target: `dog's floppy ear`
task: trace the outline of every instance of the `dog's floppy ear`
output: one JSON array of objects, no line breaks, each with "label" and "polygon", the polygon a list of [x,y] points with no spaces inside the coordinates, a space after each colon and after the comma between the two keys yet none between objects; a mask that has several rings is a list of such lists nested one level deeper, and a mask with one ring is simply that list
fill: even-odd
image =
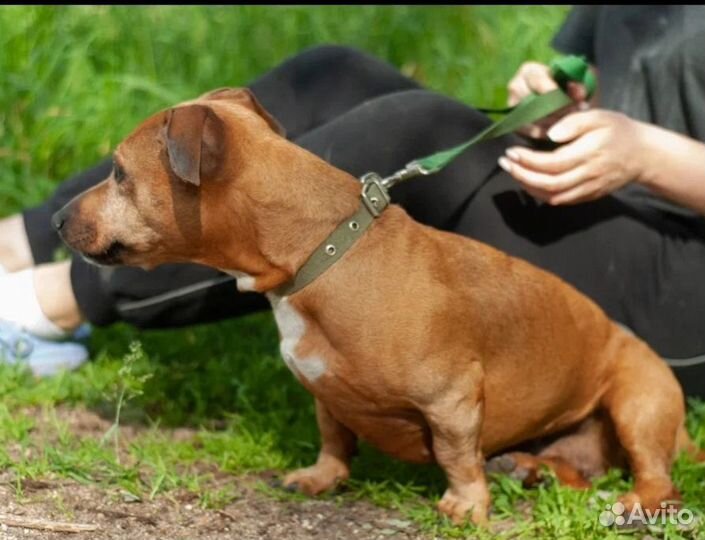
[{"label": "dog's floppy ear", "polygon": [[219,88],[203,95],[198,99],[217,100],[226,100],[234,102],[244,106],[251,110],[263,118],[274,132],[285,137],[286,133],[283,127],[261,104],[249,88]]},{"label": "dog's floppy ear", "polygon": [[199,186],[202,178],[207,178],[215,172],[220,162],[224,142],[225,132],[223,123],[209,107],[197,104],[193,104],[171,109],[167,112],[164,129],[164,136],[170,165],[174,174],[183,181]]}]

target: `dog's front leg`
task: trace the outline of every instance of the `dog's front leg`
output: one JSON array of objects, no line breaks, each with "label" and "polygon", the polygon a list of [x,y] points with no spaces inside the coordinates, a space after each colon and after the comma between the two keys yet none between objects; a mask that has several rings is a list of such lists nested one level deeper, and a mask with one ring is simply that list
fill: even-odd
[{"label": "dog's front leg", "polygon": [[315,495],[333,488],[349,478],[349,463],[356,450],[356,436],[332,416],[320,400],[316,399],[316,412],[318,425],[322,440],[322,444],[316,464],[312,466],[294,471],[286,476],[284,480],[284,486],[311,495]]},{"label": "dog's front leg", "polygon": [[480,444],[480,434],[483,417],[482,375],[461,385],[456,381],[451,389],[446,391],[427,408],[424,413],[432,431],[434,456],[437,462],[444,470],[447,476],[449,485],[438,505],[439,511],[447,515],[457,524],[463,522],[469,512],[474,524],[485,524],[491,500],[484,473],[484,460]]}]

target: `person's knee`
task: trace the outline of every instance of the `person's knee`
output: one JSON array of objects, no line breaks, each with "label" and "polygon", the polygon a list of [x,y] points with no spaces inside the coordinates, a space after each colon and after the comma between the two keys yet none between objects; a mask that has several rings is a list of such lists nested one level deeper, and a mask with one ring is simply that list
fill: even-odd
[{"label": "person's knee", "polygon": [[293,62],[307,66],[311,66],[326,67],[330,69],[342,70],[346,72],[357,73],[364,71],[370,66],[382,61],[373,56],[358,49],[349,46],[333,44],[325,44],[323,45],[317,45],[304,50],[291,59]]},{"label": "person's knee", "polygon": [[306,59],[308,61],[314,61],[326,63],[335,63],[353,61],[359,61],[367,55],[360,50],[349,46],[333,44],[325,44],[321,45],[316,45],[306,49],[297,55],[298,58]]},{"label": "person's knee", "polygon": [[[344,45],[319,45],[307,49],[290,59],[289,69],[292,69],[293,76],[299,85],[321,84],[328,92],[347,93],[355,97],[353,101],[359,101],[392,92],[420,88],[418,83],[406,77],[393,65],[364,51]],[[333,86],[327,86],[333,80]]]}]

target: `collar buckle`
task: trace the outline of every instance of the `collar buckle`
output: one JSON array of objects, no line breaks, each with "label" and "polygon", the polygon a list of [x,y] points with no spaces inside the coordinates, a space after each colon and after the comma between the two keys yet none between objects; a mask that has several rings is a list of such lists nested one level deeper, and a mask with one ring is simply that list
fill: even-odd
[{"label": "collar buckle", "polygon": [[391,199],[380,175],[374,172],[370,172],[363,175],[360,179],[363,185],[361,196],[361,200],[371,215],[376,218],[385,210],[390,203]]}]

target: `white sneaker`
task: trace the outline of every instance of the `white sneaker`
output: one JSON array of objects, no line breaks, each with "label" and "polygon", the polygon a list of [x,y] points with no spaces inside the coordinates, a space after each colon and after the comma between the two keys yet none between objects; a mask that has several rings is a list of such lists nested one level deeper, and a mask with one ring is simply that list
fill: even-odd
[{"label": "white sneaker", "polygon": [[0,360],[12,364],[26,364],[36,376],[47,376],[54,375],[63,370],[74,370],[88,360],[88,351],[85,346],[78,343],[67,341],[50,341],[35,336],[6,321],[0,321]]}]

